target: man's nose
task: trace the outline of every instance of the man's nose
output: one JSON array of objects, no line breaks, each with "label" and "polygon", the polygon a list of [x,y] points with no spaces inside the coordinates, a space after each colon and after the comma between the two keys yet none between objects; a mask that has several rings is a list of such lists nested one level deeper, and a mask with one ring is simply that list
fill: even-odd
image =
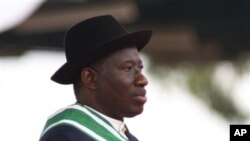
[{"label": "man's nose", "polygon": [[143,75],[140,71],[136,77],[135,81],[135,85],[139,86],[144,87],[148,84],[148,81],[144,75]]}]

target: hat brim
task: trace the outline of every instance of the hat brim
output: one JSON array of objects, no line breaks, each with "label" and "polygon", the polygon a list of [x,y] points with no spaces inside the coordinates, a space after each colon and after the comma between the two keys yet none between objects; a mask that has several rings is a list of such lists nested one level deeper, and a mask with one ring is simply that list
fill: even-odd
[{"label": "hat brim", "polygon": [[52,75],[51,80],[61,84],[72,84],[76,77],[83,67],[90,65],[95,62],[114,52],[123,48],[130,47],[128,46],[135,45],[139,51],[146,46],[145,45],[149,42],[149,41],[152,35],[152,30],[141,30],[143,31],[139,31],[123,35],[112,39],[96,47],[94,47],[90,50],[89,51],[82,54],[71,61],[69,61],[64,64]]}]

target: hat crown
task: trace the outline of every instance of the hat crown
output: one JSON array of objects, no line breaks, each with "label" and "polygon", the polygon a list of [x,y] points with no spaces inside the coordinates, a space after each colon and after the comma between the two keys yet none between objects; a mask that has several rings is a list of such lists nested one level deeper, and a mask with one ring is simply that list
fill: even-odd
[{"label": "hat crown", "polygon": [[69,61],[73,60],[82,54],[88,53],[89,52],[95,48],[100,46],[106,42],[107,42],[115,38],[119,37],[128,33],[124,27],[110,15],[106,15],[104,16],[100,16],[93,18],[88,19],[77,24],[70,29],[67,33],[65,37],[65,45],[64,43],[66,56],[67,61]]}]

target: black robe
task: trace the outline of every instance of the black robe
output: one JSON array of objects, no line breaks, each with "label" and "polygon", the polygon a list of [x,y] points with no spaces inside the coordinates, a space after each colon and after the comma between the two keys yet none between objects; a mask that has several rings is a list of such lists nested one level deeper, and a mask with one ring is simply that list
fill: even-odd
[{"label": "black robe", "polygon": [[[72,126],[68,125],[59,125],[54,127],[48,131],[41,137],[39,141],[96,141],[90,137],[82,132],[76,128]],[[125,133],[129,140],[130,141],[138,141],[138,139],[131,134],[130,134],[128,130]]]}]

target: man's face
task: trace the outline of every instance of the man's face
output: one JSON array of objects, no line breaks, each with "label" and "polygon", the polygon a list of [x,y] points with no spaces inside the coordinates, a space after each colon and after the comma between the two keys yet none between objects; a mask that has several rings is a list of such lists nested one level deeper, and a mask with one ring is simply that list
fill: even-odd
[{"label": "man's face", "polygon": [[98,93],[96,97],[98,108],[102,112],[107,115],[114,118],[122,120],[124,116],[125,117],[132,117],[139,114],[143,111],[143,106],[147,99],[145,95],[146,91],[144,88],[148,82],[147,80],[141,72],[143,67],[142,61],[136,48],[132,47],[130,48],[126,48],[118,51],[112,54],[111,56],[107,57],[101,67],[103,68],[98,72],[97,87]]}]

